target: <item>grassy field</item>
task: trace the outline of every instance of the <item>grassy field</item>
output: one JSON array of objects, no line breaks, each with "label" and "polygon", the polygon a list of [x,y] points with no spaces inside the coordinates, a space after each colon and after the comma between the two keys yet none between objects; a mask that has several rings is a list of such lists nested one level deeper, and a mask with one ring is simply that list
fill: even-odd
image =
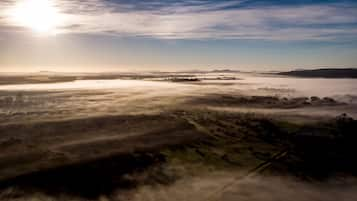
[{"label": "grassy field", "polygon": [[[165,74],[126,75],[128,80],[98,80],[92,81],[84,80],[70,83],[46,84],[55,80],[36,77],[43,85],[27,85],[15,79],[18,85],[9,88],[3,84],[0,93],[0,200],[22,201],[29,200],[79,200],[112,200],[153,201],[192,200],[196,201],[215,200],[230,201],[236,200],[263,201],[268,197],[272,200],[288,200],[293,197],[298,201],[318,200],[331,201],[339,199],[356,200],[357,162],[356,157],[357,123],[355,119],[357,112],[354,96],[339,97],[319,96],[300,96],[294,89],[268,88],[258,85],[256,89],[248,89],[253,86],[239,79],[223,79],[203,74],[197,81],[187,80],[184,74],[171,75]],[[97,78],[87,75],[83,79]],[[181,79],[178,83],[169,79]],[[80,79],[76,75],[70,79]]]},{"label": "grassy field", "polygon": [[354,154],[357,150],[354,144],[356,140],[357,122],[349,117],[341,116],[331,120],[312,124],[298,124],[258,115],[207,111],[188,111],[180,110],[161,115],[117,116],[22,125],[1,126],[1,175],[2,199],[14,200],[38,193],[59,197],[64,195],[80,199],[98,199],[103,195],[108,196],[117,195],[132,197],[128,192],[134,192],[144,186],[170,186],[188,178],[199,178],[224,172],[233,174],[235,179],[216,186],[217,191],[227,185],[233,185],[234,181],[257,175],[274,176],[287,176],[310,182],[321,182],[337,175],[356,176],[357,164]]}]

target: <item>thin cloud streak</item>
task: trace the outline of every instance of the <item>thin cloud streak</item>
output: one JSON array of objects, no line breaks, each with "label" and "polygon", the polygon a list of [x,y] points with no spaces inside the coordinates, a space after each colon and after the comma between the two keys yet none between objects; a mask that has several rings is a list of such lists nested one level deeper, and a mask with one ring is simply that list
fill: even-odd
[{"label": "thin cloud streak", "polygon": [[[68,33],[111,34],[122,36],[150,37],[164,39],[251,39],[274,40],[325,40],[332,41],[357,39],[357,26],[349,26],[357,24],[357,7],[354,3],[349,5],[334,3],[326,4],[295,6],[283,6],[275,5],[255,7],[239,7],[240,4],[247,1],[224,1],[216,3],[195,0],[172,3],[162,3],[155,1],[140,6],[119,1],[112,1],[90,0],[85,1],[71,0],[57,0],[56,4],[66,19],[65,23],[58,28],[59,33]],[[7,23],[6,16],[0,15],[0,24],[6,26],[17,26]],[[0,8],[9,7],[14,1],[8,1],[0,2]]]}]

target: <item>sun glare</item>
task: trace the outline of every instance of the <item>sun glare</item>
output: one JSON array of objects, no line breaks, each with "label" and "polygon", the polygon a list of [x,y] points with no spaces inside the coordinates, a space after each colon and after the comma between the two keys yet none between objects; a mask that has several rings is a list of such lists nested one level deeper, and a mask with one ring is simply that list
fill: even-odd
[{"label": "sun glare", "polygon": [[10,15],[11,19],[16,25],[25,27],[29,28],[38,33],[45,34],[55,34],[59,25],[61,24],[63,20],[53,0],[19,0],[15,5],[10,11]]}]

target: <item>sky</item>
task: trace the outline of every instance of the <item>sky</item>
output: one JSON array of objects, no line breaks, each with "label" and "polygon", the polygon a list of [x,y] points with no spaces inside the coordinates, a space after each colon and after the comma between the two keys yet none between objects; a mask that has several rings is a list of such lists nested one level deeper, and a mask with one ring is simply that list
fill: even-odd
[{"label": "sky", "polygon": [[61,71],[65,72],[104,71],[149,71],[153,70],[168,71],[231,69],[247,71],[287,70],[296,69],[357,67],[357,1],[346,0],[203,0],[81,0],[0,0],[0,72]]}]

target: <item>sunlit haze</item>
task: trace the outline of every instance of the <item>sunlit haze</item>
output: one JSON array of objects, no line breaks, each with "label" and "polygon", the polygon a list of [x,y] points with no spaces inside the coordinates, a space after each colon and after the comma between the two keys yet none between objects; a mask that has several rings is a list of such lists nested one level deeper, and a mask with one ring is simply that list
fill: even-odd
[{"label": "sunlit haze", "polygon": [[0,72],[26,72],[46,70],[51,71],[79,71],[83,72],[102,71],[164,70],[169,71],[220,69],[234,69],[247,71],[266,70],[285,70],[307,68],[337,68],[357,66],[357,3],[351,0],[307,1],[225,0],[221,1],[209,0],[205,1],[179,0],[161,1],[157,0],[145,1],[113,0],[6,0],[0,2]]},{"label": "sunlit haze", "polygon": [[57,26],[61,24],[63,20],[61,15],[60,15],[58,10],[55,6],[53,1],[49,0],[22,0],[17,2],[9,11],[10,19],[15,25],[22,26],[29,28],[36,32],[44,34],[52,34],[56,33]]}]

